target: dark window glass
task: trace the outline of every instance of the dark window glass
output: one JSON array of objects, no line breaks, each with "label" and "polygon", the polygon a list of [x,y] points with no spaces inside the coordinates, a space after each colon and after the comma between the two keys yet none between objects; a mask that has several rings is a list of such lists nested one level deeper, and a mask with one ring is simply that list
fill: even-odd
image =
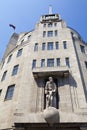
[{"label": "dark window glass", "polygon": [[53,37],[53,31],[48,31],[48,37]]},{"label": "dark window glass", "polygon": [[67,49],[67,45],[66,41],[63,41],[64,50],[65,49]]},{"label": "dark window glass", "polygon": [[81,45],[80,46],[81,52],[84,53],[85,53],[85,47]]},{"label": "dark window glass", "polygon": [[57,66],[60,66],[60,58],[57,58]]},{"label": "dark window glass", "polygon": [[24,41],[24,38],[21,42],[21,45]]},{"label": "dark window glass", "polygon": [[46,31],[43,31],[43,37],[46,37]]},{"label": "dark window glass", "polygon": [[46,48],[46,43],[42,43],[42,50],[45,50]]},{"label": "dark window glass", "polygon": [[48,23],[48,27],[52,27],[52,23]]},{"label": "dark window glass", "polygon": [[0,96],[1,96],[2,90],[1,88],[0,92]]},{"label": "dark window glass", "polygon": [[54,23],[55,28],[57,25],[57,23]]},{"label": "dark window glass", "polygon": [[17,66],[14,66],[12,73],[12,76],[16,75],[18,71],[19,65],[15,65]]},{"label": "dark window glass", "polygon": [[12,85],[8,87],[7,92],[5,98],[5,100],[9,100],[12,99],[14,91],[14,89],[15,85]]},{"label": "dark window glass", "polygon": [[47,66],[49,67],[53,67],[54,65],[54,59],[47,59]]},{"label": "dark window glass", "polygon": [[48,46],[47,49],[49,50],[53,50],[53,42],[48,42]]},{"label": "dark window glass", "polygon": [[5,80],[7,72],[6,70],[3,74],[1,81]]},{"label": "dark window glass", "polygon": [[36,68],[36,60],[33,60],[32,67],[32,68]]},{"label": "dark window glass", "polygon": [[45,67],[45,59],[42,59],[41,62],[41,67]]},{"label": "dark window glass", "polygon": [[31,35],[29,35],[27,39],[29,40],[27,41],[30,41]]},{"label": "dark window glass", "polygon": [[11,60],[12,56],[12,53],[8,58],[7,62],[8,64]]},{"label": "dark window glass", "polygon": [[35,43],[34,50],[34,51],[38,51],[38,43]]},{"label": "dark window glass", "polygon": [[57,42],[55,43],[56,49],[59,49],[59,43]]},{"label": "dark window glass", "polygon": [[22,54],[22,50],[24,49],[20,49],[19,51],[18,49],[17,57],[21,56]]},{"label": "dark window glass", "polygon": [[70,65],[69,58],[65,58],[66,64],[66,66],[70,67]]},{"label": "dark window glass", "polygon": [[85,66],[87,70],[87,62],[85,60]]},{"label": "dark window glass", "polygon": [[43,27],[46,27],[46,24],[43,24]]},{"label": "dark window glass", "polygon": [[55,30],[55,36],[58,36],[58,32],[59,31]]}]

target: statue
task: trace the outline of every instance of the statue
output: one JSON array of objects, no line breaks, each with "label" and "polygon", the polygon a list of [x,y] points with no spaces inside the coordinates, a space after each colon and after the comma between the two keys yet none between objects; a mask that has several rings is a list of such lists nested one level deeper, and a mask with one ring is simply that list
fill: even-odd
[{"label": "statue", "polygon": [[[54,106],[54,108],[56,106],[55,102],[56,104],[56,84],[54,82],[52,77],[49,77],[49,81],[46,82],[45,90],[46,98],[46,108],[51,106],[52,108]],[[53,104],[55,104],[55,106],[54,105]]]}]

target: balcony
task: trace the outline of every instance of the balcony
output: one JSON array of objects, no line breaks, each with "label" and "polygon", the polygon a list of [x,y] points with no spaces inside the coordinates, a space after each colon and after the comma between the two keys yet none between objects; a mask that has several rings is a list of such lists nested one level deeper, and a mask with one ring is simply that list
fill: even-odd
[{"label": "balcony", "polygon": [[67,77],[69,76],[69,68],[66,66],[59,66],[57,67],[40,67],[34,68],[33,67],[32,72],[35,78],[42,77],[51,76],[55,76],[64,77],[62,76]]}]

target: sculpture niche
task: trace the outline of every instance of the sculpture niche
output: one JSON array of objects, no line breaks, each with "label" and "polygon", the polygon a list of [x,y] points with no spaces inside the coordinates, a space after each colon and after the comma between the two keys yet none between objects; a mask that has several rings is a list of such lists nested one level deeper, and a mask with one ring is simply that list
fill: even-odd
[{"label": "sculpture niche", "polygon": [[56,107],[56,84],[54,82],[52,77],[49,77],[49,81],[46,82],[45,90],[46,98],[46,108],[49,107]]}]

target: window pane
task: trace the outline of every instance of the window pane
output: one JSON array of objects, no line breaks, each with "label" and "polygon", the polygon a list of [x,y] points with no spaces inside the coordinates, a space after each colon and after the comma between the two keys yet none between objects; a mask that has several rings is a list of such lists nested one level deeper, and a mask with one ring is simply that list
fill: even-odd
[{"label": "window pane", "polygon": [[52,37],[53,35],[53,31],[48,31],[48,37]]},{"label": "window pane", "polygon": [[8,58],[7,64],[8,63],[11,61],[12,55],[12,53]]},{"label": "window pane", "polygon": [[87,70],[87,62],[85,62],[85,66]]},{"label": "window pane", "polygon": [[54,59],[48,59],[47,62],[47,66],[49,67],[53,67],[54,65]]},{"label": "window pane", "polygon": [[44,67],[45,65],[45,59],[42,59],[41,62],[41,67]]},{"label": "window pane", "polygon": [[57,42],[55,43],[56,49],[59,49],[59,43]]},{"label": "window pane", "polygon": [[84,53],[85,53],[85,47],[81,45],[80,46],[81,52]]},{"label": "window pane", "polygon": [[35,43],[34,50],[34,51],[38,51],[38,43]]},{"label": "window pane", "polygon": [[33,60],[32,67],[32,68],[36,68],[36,60]]},{"label": "window pane", "polygon": [[42,50],[45,50],[46,48],[46,43],[42,43]]},{"label": "window pane", "polygon": [[70,65],[69,58],[67,58],[65,59],[66,63],[66,66],[70,67]]},{"label": "window pane", "polygon": [[57,58],[57,66],[60,66],[60,58]]},{"label": "window pane", "polygon": [[43,37],[46,37],[46,31],[43,32]]},{"label": "window pane", "polygon": [[52,23],[48,23],[48,27],[52,27]]},{"label": "window pane", "polygon": [[55,36],[59,35],[58,34],[58,31],[56,29],[55,31]]},{"label": "window pane", "polygon": [[48,42],[48,50],[53,50],[53,42]]},{"label": "window pane", "polygon": [[46,27],[46,24],[43,24],[43,27]]},{"label": "window pane", "polygon": [[7,100],[12,99],[14,91],[14,89],[15,85],[12,85],[8,87],[5,99]]},{"label": "window pane", "polygon": [[57,23],[54,23],[55,28],[57,25]]},{"label": "window pane", "polygon": [[17,57],[21,56],[22,54],[22,50],[24,49],[20,49],[19,51],[18,49]]},{"label": "window pane", "polygon": [[1,88],[0,92],[0,96],[1,96],[2,90]]},{"label": "window pane", "polygon": [[7,72],[6,70],[3,74],[1,81],[5,80]]},{"label": "window pane", "polygon": [[64,50],[65,49],[67,49],[67,46],[66,41],[63,41]]},{"label": "window pane", "polygon": [[29,42],[30,41],[31,35],[30,34],[27,38]]},{"label": "window pane", "polygon": [[17,66],[14,66],[12,74],[12,76],[17,74],[19,65],[15,65]]}]

